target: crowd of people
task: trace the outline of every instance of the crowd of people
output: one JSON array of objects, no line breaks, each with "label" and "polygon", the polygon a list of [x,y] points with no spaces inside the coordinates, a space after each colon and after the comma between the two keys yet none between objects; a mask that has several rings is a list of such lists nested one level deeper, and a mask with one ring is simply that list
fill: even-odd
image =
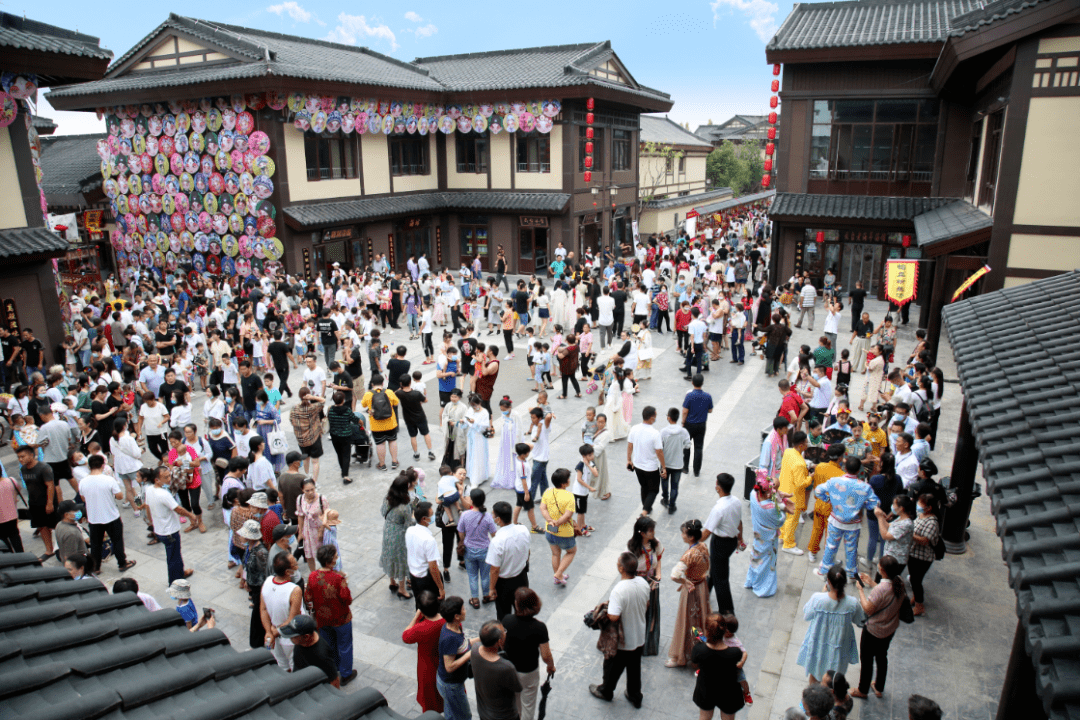
[{"label": "crowd of people", "polygon": [[[93,576],[111,556],[127,572],[123,520],[145,530],[148,545],[164,545],[169,593],[192,630],[214,625],[214,611],[195,609],[198,584],[182,556],[182,537],[191,532],[221,534],[221,558],[250,597],[250,646],[268,648],[286,670],[318,665],[338,687],[354,680],[350,589],[338,537],[341,515],[319,487],[326,434],[347,487],[359,462],[387,472],[380,560],[391,593],[416,607],[401,640],[417,646],[418,704],[454,720],[472,717],[464,681],[472,676],[481,719],[534,718],[544,662],[549,678],[556,671],[539,595],[529,585],[532,534],[544,536],[550,552],[552,585],[565,588],[579,544],[595,532],[587,517],[613,495],[611,452],[625,439],[627,468],[639,482],[641,511],[615,569],[620,580],[593,617],[604,655],[603,680],[589,692],[609,702],[624,671],[628,701],[642,707],[641,658],[660,654],[660,588],[668,577],[679,591],[666,666],[699,668],[693,700],[705,720],[717,709],[725,719],[752,701],[729,581],[729,558],[745,546],[742,505],[729,473],[716,476],[717,502],[706,518],[684,521],[675,562],[656,537],[655,504],[675,515],[682,476],[703,471],[705,431],[714,398],[703,387],[711,363],[761,361],[767,375],[781,374],[782,403],[763,446],[750,510],[753,546],[745,585],[761,598],[775,594],[777,552],[804,553],[794,542],[799,523],[814,523],[808,549],[827,585],[803,610],[812,624],[799,657],[814,689],[823,680],[850,702],[843,674],[862,648],[862,677],[850,698],[883,693],[889,642],[906,613],[925,613],[922,580],[936,556],[946,493],[934,479],[933,444],[944,379],[917,346],[906,363],[895,364],[896,330],[889,317],[875,327],[862,310],[865,291],[850,290],[851,346],[836,354],[843,300],[833,283],[825,286],[825,326],[818,347],[788,354],[788,339],[806,318],[812,331],[818,291],[805,275],[774,288],[768,281],[768,216],[755,208],[695,236],[653,237],[578,259],[559,244],[545,275],[509,282],[501,247],[488,277],[476,257],[453,273],[417,256],[395,271],[383,257],[362,273],[332,267],[327,277],[188,278],[129,269],[103,290],[71,297],[72,329],[55,366],[28,328],[19,337],[0,327],[7,409],[19,472],[0,471],[0,536],[13,551],[24,547],[15,510],[20,496],[47,560],[55,555],[75,577]],[[691,381],[686,395],[668,408],[634,405],[659,353],[653,339],[666,331],[675,335],[675,358],[662,362]],[[561,407],[581,414],[576,461],[552,461],[552,423]],[[537,397],[519,414],[499,372],[516,360]],[[462,626],[468,611],[492,604],[495,613],[472,639]],[[455,556],[468,581],[467,598],[448,592]],[[871,407],[865,423],[853,420],[852,383]],[[872,542],[861,573],[856,548],[864,520]],[[805,717],[839,717],[831,708],[822,715],[813,690]],[[557,400],[590,395],[587,406],[550,404],[558,380]],[[423,361],[412,363],[408,343],[418,340]],[[859,601],[844,592],[849,578],[858,583]],[[866,620],[858,649],[851,625]],[[913,596],[909,603],[901,571],[907,567]]]}]

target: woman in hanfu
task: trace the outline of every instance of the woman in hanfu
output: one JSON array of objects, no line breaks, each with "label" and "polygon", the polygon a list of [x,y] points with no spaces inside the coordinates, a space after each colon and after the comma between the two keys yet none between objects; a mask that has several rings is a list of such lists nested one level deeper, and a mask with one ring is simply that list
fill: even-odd
[{"label": "woman in hanfu", "polygon": [[451,398],[443,410],[444,431],[446,440],[446,445],[442,462],[453,470],[462,465],[466,460],[467,442],[467,433],[462,425],[469,408],[462,400],[463,392],[456,387],[451,393]]},{"label": "woman in hanfu", "polygon": [[497,461],[492,477],[491,488],[512,489],[516,488],[515,461],[517,457],[515,451],[518,435],[517,423],[512,414],[512,402],[508,396],[503,396],[499,403],[502,421],[502,426]]},{"label": "woman in hanfu", "polygon": [[466,469],[469,480],[469,488],[476,488],[489,479],[488,440],[486,434],[491,425],[489,412],[482,407],[480,394],[471,393],[469,397],[470,408],[463,417],[460,429],[467,433]]},{"label": "woman in hanfu", "polygon": [[750,588],[759,597],[770,597],[776,594],[777,588],[776,566],[778,547],[779,530],[788,515],[797,513],[791,495],[779,492],[773,482],[768,477],[757,481],[751,494],[750,503],[754,535],[754,540],[746,580],[743,587]]},{"label": "woman in hanfu", "polygon": [[696,642],[693,628],[704,628],[706,619],[710,613],[708,578],[710,563],[709,549],[701,541],[703,532],[700,520],[693,519],[685,522],[680,526],[683,540],[688,546],[671,575],[671,579],[680,585],[679,600],[674,629],[669,649],[669,659],[665,662],[666,667],[681,667],[689,664],[691,651]]}]

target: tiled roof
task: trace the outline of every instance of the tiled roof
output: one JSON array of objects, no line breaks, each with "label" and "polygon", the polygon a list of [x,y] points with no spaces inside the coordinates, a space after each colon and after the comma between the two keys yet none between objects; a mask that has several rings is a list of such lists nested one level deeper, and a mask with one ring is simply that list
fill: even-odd
[{"label": "tiled roof", "polygon": [[21,228],[0,230],[0,258],[43,254],[66,251],[68,247],[68,242],[43,226],[33,228]]},{"label": "tiled roof", "polygon": [[727,198],[734,194],[730,187],[724,187],[701,193],[684,196],[677,196],[669,197],[659,200],[651,200],[645,204],[645,208],[651,210],[685,206],[688,205],[695,205],[719,198]]},{"label": "tiled roof", "polygon": [[[106,716],[115,720],[167,717],[204,718],[272,717],[281,720],[299,720],[314,717],[336,720],[402,720],[402,716],[390,710],[384,697],[372,687],[346,693],[330,686],[321,668],[310,667],[287,674],[278,667],[271,652],[261,648],[238,654],[220,629],[205,629],[192,634],[173,607],[150,613],[134,593],[109,594],[97,579],[71,580],[61,566],[41,567],[29,552],[14,556],[3,552],[0,574],[0,632],[4,647],[0,659],[0,700],[7,715],[25,720],[79,720]],[[442,718],[432,712],[424,718]]]},{"label": "tiled roof", "polygon": [[105,60],[111,59],[113,55],[111,51],[100,47],[100,40],[95,37],[75,32],[51,25],[5,13],[0,13],[0,47],[13,50],[27,50],[68,55]]},{"label": "tiled roof", "polygon": [[639,139],[641,143],[650,142],[673,145],[711,148],[711,144],[666,117],[641,114],[640,119],[640,135]]},{"label": "tiled roof", "polygon": [[[775,190],[770,190],[721,201],[695,207],[699,214],[708,214],[722,212],[739,206],[772,198],[777,195]],[[772,206],[775,209],[775,199]],[[775,211],[770,210],[770,215]]]},{"label": "tiled roof", "polygon": [[[736,115],[721,124],[714,124],[700,125],[695,131],[695,135],[711,143],[715,143],[727,139],[765,139],[767,129],[767,116],[757,115]],[[736,121],[740,121],[738,125],[731,125]],[[779,127],[779,119],[776,127]]]},{"label": "tiled roof", "polygon": [[953,30],[950,34],[955,37],[960,36],[996,22],[1010,16],[1024,11],[1041,3],[1049,2],[1049,0],[998,0],[983,4],[982,7],[964,15],[955,17],[951,22]]},{"label": "tiled roof", "polygon": [[669,101],[670,95],[640,85],[628,76],[629,85],[605,80],[589,75],[589,70],[615,57],[610,41],[605,42],[541,47],[419,58],[412,62],[426,69],[449,91],[456,92],[577,86],[591,84],[642,96]]},{"label": "tiled roof", "polygon": [[41,135],[50,135],[55,132],[58,127],[56,123],[51,119],[36,115],[34,115],[32,121],[34,129]]},{"label": "tiled roof", "polygon": [[42,169],[42,187],[50,205],[85,205],[83,194],[101,185],[100,161],[96,151],[96,144],[105,134],[51,136],[42,139],[41,165]]},{"label": "tiled roof", "polygon": [[[429,77],[426,70],[363,48],[189,18],[172,14],[168,19],[115,62],[103,80],[53,90],[48,97],[62,98],[92,94],[116,92],[273,76],[312,81],[329,81],[417,90],[442,91],[443,85]],[[121,76],[123,65],[162,33],[174,29],[223,48],[239,60],[236,65],[191,66],[177,70],[148,72]]]},{"label": "tiled roof", "polygon": [[955,201],[914,217],[914,224],[917,243],[919,247],[927,247],[974,232],[992,227],[993,218],[966,201]]},{"label": "tiled roof", "polygon": [[808,218],[912,221],[914,217],[956,200],[955,198],[898,197],[804,194],[794,193],[777,193],[770,212],[771,217],[786,216]]},{"label": "tiled roof", "polygon": [[943,315],[976,442],[1010,582],[1016,592],[1025,650],[1030,654],[1035,672],[1035,686],[1047,715],[1055,720],[1080,719],[1080,466],[1077,461],[1080,432],[1080,387],[1074,379],[1080,363],[1080,311],[1075,303],[1080,290],[1080,272],[1074,272],[987,294],[946,306]]},{"label": "tiled roof", "polygon": [[944,42],[954,28],[953,19],[979,9],[985,4],[980,0],[852,0],[843,2],[797,3],[766,48],[770,51],[793,50]]},{"label": "tiled roof", "polygon": [[292,206],[285,209],[285,215],[300,227],[308,227],[443,210],[476,210],[541,212],[556,213],[564,209],[570,198],[569,194],[555,193],[449,192],[438,192],[376,198],[351,200]]}]

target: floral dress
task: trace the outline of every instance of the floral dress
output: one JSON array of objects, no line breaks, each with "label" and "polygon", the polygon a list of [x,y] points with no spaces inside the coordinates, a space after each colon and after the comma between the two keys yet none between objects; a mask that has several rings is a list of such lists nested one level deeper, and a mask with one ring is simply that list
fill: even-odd
[{"label": "floral dress", "polygon": [[[264,456],[272,463],[275,474],[280,474],[285,468],[284,454],[271,454],[270,449],[269,434],[279,427],[280,419],[280,413],[270,404],[259,403],[257,407],[254,422],[258,433],[264,442]],[[275,424],[259,424],[259,421],[273,420]]]},{"label": "floral dress", "polygon": [[316,557],[316,552],[322,544],[322,514],[327,508],[327,502],[321,495],[317,496],[315,501],[309,504],[302,493],[297,499],[297,516],[304,518],[302,539],[304,544],[304,554],[306,559],[313,561]]},{"label": "floral dress", "polygon": [[384,523],[380,561],[380,566],[390,579],[403,578],[409,575],[405,537],[406,530],[415,523],[411,505],[406,503],[390,509],[388,501],[384,498],[380,512],[384,519]]}]

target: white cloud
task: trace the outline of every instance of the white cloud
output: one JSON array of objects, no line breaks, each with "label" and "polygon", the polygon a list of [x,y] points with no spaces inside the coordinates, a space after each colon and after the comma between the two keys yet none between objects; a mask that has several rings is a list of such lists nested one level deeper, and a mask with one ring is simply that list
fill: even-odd
[{"label": "white cloud", "polygon": [[775,33],[778,28],[776,17],[779,10],[778,4],[764,0],[714,0],[710,3],[714,16],[714,25],[724,10],[731,10],[739,12],[746,16],[751,27],[762,41],[767,43]]},{"label": "white cloud", "polygon": [[326,36],[327,40],[340,43],[354,45],[365,39],[370,38],[380,39],[388,41],[392,50],[396,50],[398,46],[395,34],[386,24],[369,23],[364,15],[350,15],[343,12],[337,16],[338,25]]},{"label": "white cloud", "polygon": [[[38,96],[37,114],[54,120],[58,126],[55,135],[64,135],[98,133],[105,133],[105,124],[103,120],[98,120],[94,112],[60,111],[53,109],[42,91]],[[18,122],[24,121],[20,116]]]},{"label": "white cloud", "polygon": [[422,22],[422,17],[414,11],[409,11],[404,14],[405,19],[411,22],[419,23]]},{"label": "white cloud", "polygon": [[438,29],[435,25],[429,23],[429,24],[416,28],[415,33],[416,37],[429,37],[434,34],[437,33]]},{"label": "white cloud", "polygon": [[279,17],[286,13],[293,21],[306,23],[311,21],[313,17],[312,13],[306,10],[294,0],[286,0],[285,2],[267,7],[267,11],[275,14]]}]

